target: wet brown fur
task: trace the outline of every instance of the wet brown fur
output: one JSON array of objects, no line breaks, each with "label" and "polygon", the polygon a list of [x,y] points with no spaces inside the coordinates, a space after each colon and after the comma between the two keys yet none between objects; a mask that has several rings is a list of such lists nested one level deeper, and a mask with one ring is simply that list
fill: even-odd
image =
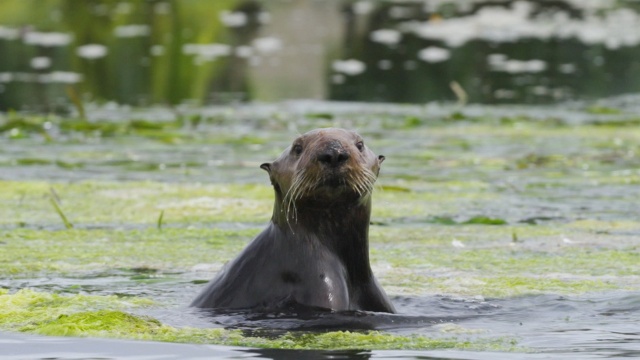
[{"label": "wet brown fur", "polygon": [[277,310],[292,303],[338,310],[360,310],[395,312],[393,306],[376,280],[370,268],[368,249],[368,230],[371,208],[371,193],[384,156],[376,157],[357,133],[345,129],[329,128],[314,130],[300,136],[273,162],[260,165],[269,175],[275,194],[273,215],[269,225],[252,243],[215,278],[193,302],[192,306],[207,308],[229,308],[261,310]]}]

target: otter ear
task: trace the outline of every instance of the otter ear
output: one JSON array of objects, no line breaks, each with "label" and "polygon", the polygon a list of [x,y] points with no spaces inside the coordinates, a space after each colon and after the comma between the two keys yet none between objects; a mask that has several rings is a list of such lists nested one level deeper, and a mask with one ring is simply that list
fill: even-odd
[{"label": "otter ear", "polygon": [[264,163],[260,165],[260,168],[266,171],[270,174],[271,172],[271,165],[273,164],[269,163]]},{"label": "otter ear", "polygon": [[380,164],[385,160],[385,156],[383,155],[379,155],[378,158],[378,164]]}]

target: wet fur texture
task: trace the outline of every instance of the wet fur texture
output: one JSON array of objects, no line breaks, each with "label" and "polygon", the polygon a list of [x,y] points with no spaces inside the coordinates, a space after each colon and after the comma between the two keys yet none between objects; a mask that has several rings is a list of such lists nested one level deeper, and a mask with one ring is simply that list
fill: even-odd
[{"label": "wet fur texture", "polygon": [[348,310],[361,310],[394,313],[395,309],[373,275],[369,264],[368,231],[371,208],[371,193],[384,156],[376,157],[356,132],[342,129],[330,128],[314,130],[298,137],[274,162],[261,165],[269,174],[275,193],[275,201],[272,219],[266,229],[261,233],[207,285],[191,305],[199,308],[246,309],[261,311],[278,311],[296,304],[339,311]]}]

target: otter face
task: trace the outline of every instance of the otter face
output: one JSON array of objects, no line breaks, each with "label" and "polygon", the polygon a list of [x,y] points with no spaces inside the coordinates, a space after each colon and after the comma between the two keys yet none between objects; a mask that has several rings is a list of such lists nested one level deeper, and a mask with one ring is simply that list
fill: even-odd
[{"label": "otter face", "polygon": [[291,204],[307,201],[330,202],[343,201],[350,201],[368,196],[371,192],[385,156],[376,156],[364,143],[363,139],[355,132],[337,128],[326,128],[313,130],[300,136],[272,163],[265,163],[260,166],[269,172],[272,183],[277,193],[281,194],[283,202]]}]

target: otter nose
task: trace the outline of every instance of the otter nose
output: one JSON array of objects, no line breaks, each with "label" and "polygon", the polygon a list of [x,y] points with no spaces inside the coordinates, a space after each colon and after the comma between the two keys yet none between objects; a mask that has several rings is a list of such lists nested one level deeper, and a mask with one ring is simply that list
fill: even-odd
[{"label": "otter nose", "polygon": [[346,151],[341,147],[329,147],[324,150],[317,155],[317,160],[321,163],[331,166],[336,167],[341,165],[347,161],[350,156],[348,151]]}]

